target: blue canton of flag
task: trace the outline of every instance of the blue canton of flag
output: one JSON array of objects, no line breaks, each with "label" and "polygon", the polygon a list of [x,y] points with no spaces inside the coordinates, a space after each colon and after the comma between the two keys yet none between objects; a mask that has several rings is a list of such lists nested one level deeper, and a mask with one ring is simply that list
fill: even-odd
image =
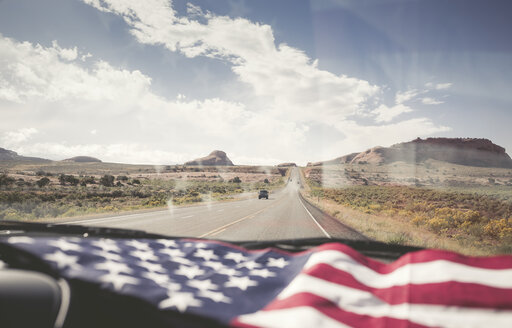
[{"label": "blue canton of flag", "polygon": [[141,298],[162,310],[172,310],[191,313],[213,318],[225,323],[242,314],[255,312],[270,302],[299,272],[307,259],[307,255],[295,257],[276,251],[251,252],[221,243],[189,240],[149,239],[128,240],[124,239],[103,239],[67,237],[56,238],[9,237],[8,242],[45,260],[65,278],[82,280],[98,284],[103,288],[117,293]]}]

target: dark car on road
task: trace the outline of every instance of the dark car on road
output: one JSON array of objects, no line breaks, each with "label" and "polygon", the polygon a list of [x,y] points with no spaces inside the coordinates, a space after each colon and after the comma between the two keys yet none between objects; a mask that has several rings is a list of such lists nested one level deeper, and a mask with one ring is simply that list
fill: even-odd
[{"label": "dark car on road", "polygon": [[258,199],[262,199],[263,198],[268,199],[269,195],[268,191],[266,190],[260,190],[259,192]]}]

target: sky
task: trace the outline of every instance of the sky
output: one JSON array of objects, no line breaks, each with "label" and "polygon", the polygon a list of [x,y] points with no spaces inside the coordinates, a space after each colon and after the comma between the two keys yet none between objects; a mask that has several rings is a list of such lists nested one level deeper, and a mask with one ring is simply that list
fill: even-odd
[{"label": "sky", "polygon": [[58,160],[81,155],[93,156],[109,162],[148,164],[177,164],[205,155],[216,149],[224,150],[235,164],[274,165],[283,162],[305,163],[330,159],[376,146],[387,146],[421,137],[464,137],[487,138],[511,151],[512,96],[511,90],[512,74],[512,1],[380,0],[279,0],[238,1],[230,0],[175,1],[165,0],[0,0],[0,146],[27,156],[35,156]]}]

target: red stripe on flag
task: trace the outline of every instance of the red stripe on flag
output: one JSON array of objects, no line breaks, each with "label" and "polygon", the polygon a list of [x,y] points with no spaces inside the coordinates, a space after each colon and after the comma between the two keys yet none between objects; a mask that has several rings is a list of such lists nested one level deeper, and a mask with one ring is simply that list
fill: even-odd
[{"label": "red stripe on flag", "polygon": [[311,251],[317,253],[321,251],[332,250],[341,252],[349,256],[358,262],[382,274],[390,273],[399,268],[408,264],[429,262],[443,260],[479,268],[498,270],[503,269],[512,269],[512,256],[476,257],[472,257],[466,256],[452,252],[439,250],[426,250],[408,253],[392,263],[386,264],[369,258],[349,247],[339,243],[329,243],[315,248]]},{"label": "red stripe on flag", "polygon": [[314,266],[304,271],[305,274],[334,283],[352,288],[370,292],[378,298],[387,303],[392,305],[405,303],[420,304],[455,305],[457,306],[504,309],[512,309],[512,289],[503,289],[471,283],[464,283],[452,281],[440,283],[414,284],[403,285],[386,288],[373,288],[363,284],[348,272],[337,269],[327,264],[322,263]]},{"label": "red stripe on flag", "polygon": [[298,293],[282,300],[277,300],[269,304],[263,311],[269,311],[297,307],[308,306],[313,308],[327,316],[344,324],[354,327],[398,327],[421,328],[428,327],[406,320],[387,317],[375,317],[367,315],[362,315],[344,310],[338,307],[339,306],[329,300],[314,294],[308,293]]}]

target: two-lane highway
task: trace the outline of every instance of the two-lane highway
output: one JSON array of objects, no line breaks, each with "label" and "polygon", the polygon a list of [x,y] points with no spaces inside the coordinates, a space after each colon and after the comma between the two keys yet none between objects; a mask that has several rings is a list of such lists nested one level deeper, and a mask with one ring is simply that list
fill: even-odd
[{"label": "two-lane highway", "polygon": [[269,200],[252,199],[229,202],[223,202],[186,207],[176,207],[165,210],[81,220],[71,220],[65,223],[143,230],[147,232],[162,234],[173,236],[196,237],[235,241],[250,240],[269,240],[326,237],[331,237],[357,239],[364,239],[364,237],[331,218],[324,215],[309,205],[299,197],[300,179],[298,169],[293,169],[290,176],[290,180],[284,189],[274,193],[270,193]]}]

